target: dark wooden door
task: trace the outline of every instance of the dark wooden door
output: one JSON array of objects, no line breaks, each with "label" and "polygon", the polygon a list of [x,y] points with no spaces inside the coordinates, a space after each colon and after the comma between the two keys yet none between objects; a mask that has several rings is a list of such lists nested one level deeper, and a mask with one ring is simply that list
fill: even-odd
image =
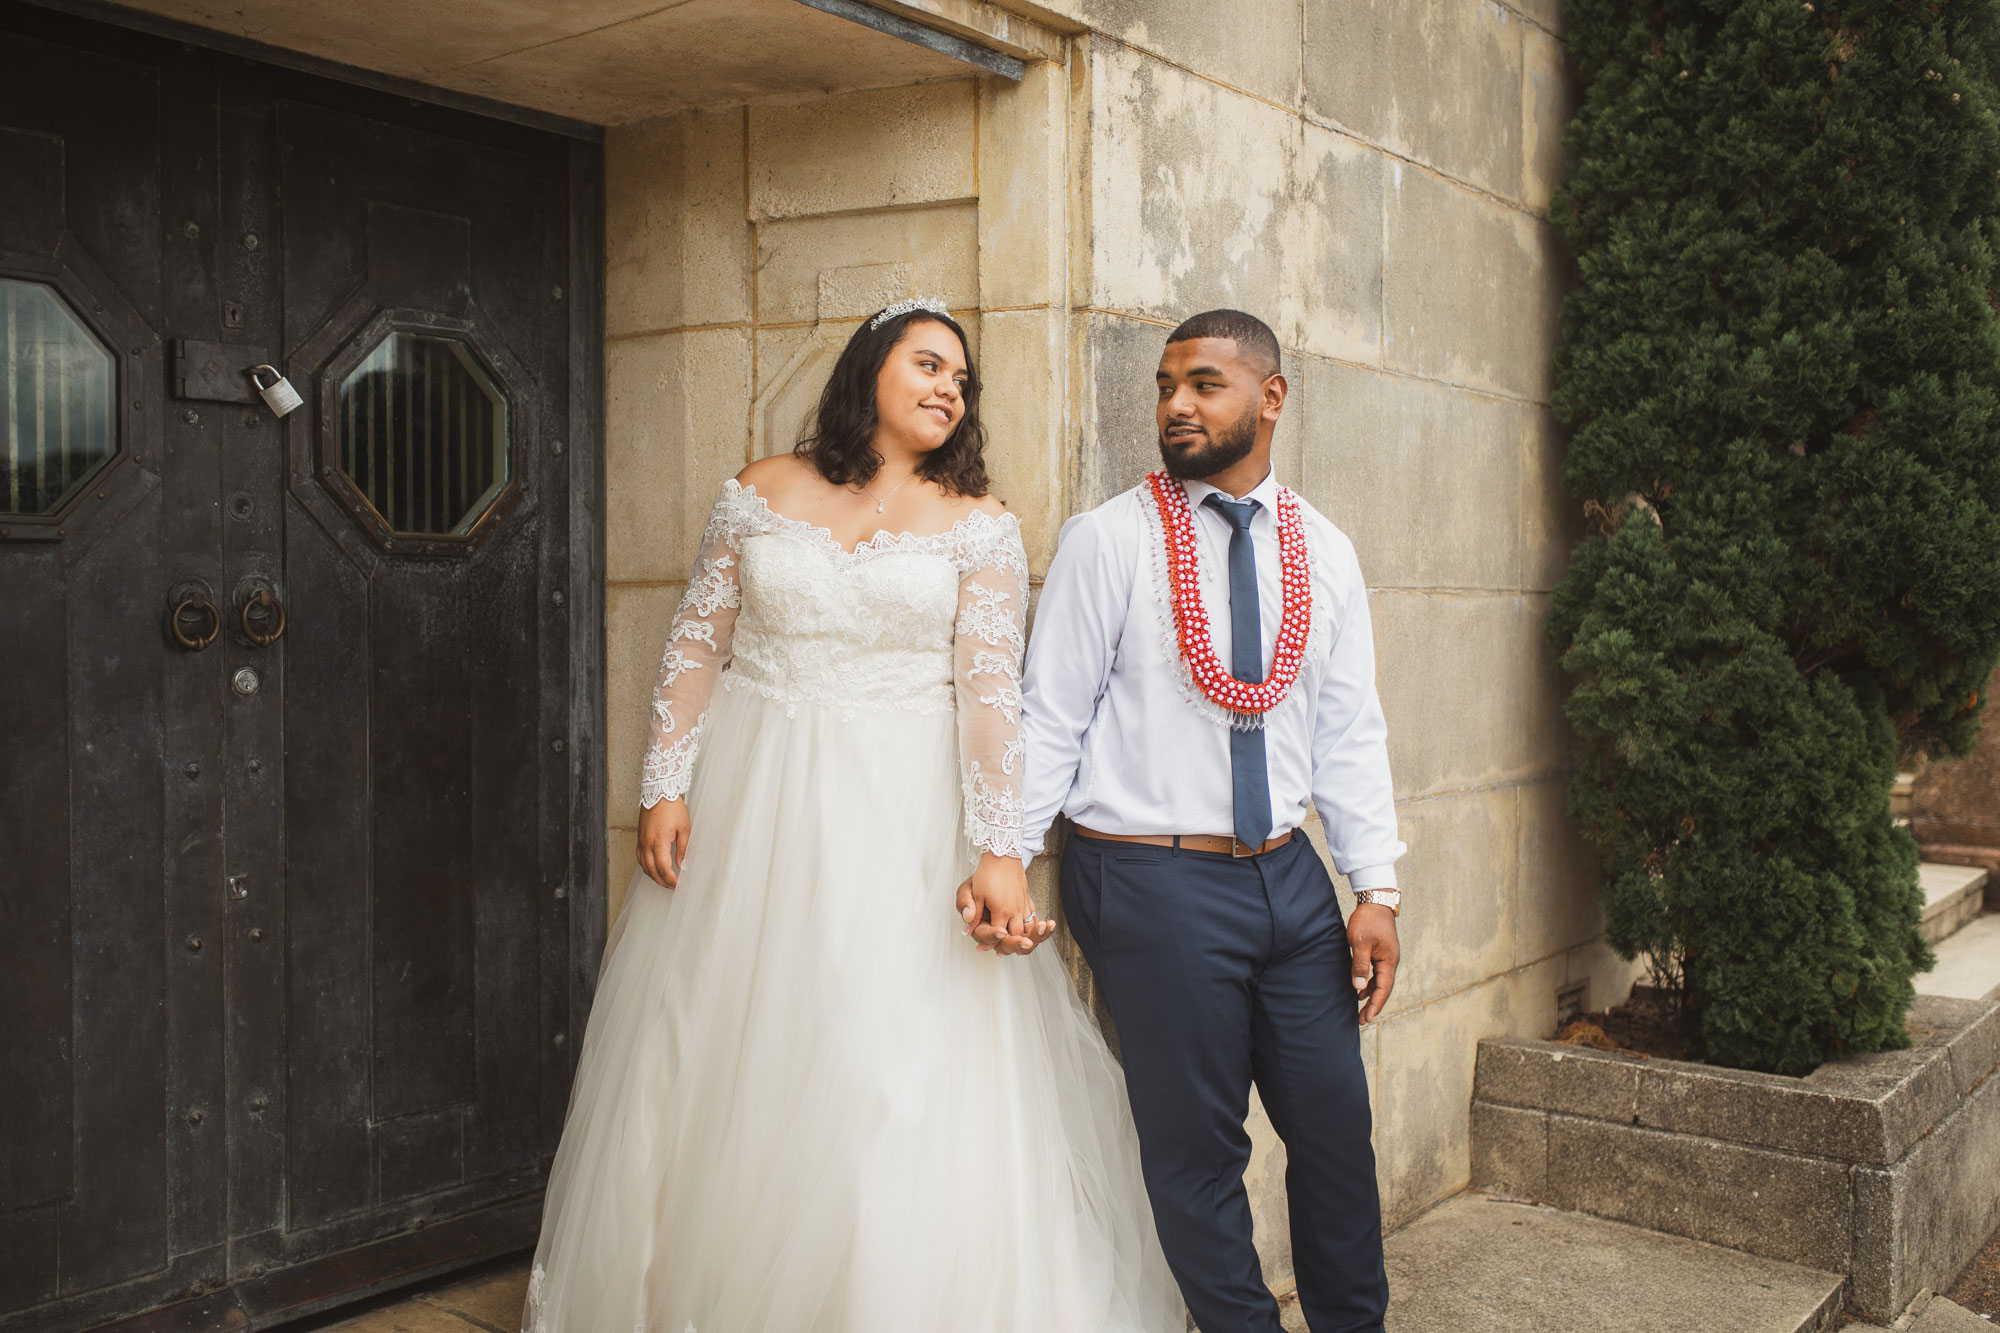
[{"label": "dark wooden door", "polygon": [[[602,874],[587,762],[597,691],[590,497],[571,493],[576,449],[595,455],[594,145],[26,6],[0,3],[0,538],[0,1087],[0,1331],[81,1329],[132,1316],[146,1328],[257,1327],[532,1242],[598,943]],[[285,374],[304,404],[280,420],[244,371],[264,363]]]}]

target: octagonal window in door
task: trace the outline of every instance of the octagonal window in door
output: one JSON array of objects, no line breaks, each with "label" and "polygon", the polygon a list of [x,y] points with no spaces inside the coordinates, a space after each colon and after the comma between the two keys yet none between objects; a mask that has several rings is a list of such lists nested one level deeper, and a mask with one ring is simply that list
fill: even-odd
[{"label": "octagonal window in door", "polygon": [[459,535],[470,531],[505,488],[510,476],[509,415],[506,397],[469,345],[456,338],[391,330],[341,382],[339,392],[339,467],[392,531],[400,535]]},{"label": "octagonal window in door", "polygon": [[116,366],[112,355],[53,287],[41,283],[0,277],[0,514],[50,515],[60,508],[106,464],[116,450]]}]

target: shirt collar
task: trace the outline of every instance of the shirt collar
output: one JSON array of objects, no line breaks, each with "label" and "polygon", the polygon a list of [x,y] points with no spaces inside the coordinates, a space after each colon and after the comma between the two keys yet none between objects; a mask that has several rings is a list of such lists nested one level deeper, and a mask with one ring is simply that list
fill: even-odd
[{"label": "shirt collar", "polygon": [[1275,515],[1278,496],[1278,486],[1274,471],[1268,471],[1264,479],[1244,497],[1232,497],[1218,488],[1198,480],[1188,480],[1181,483],[1192,507],[1198,510],[1203,507],[1206,497],[1210,494],[1220,494],[1226,499],[1243,499],[1256,501],[1260,507],[1261,515]]}]

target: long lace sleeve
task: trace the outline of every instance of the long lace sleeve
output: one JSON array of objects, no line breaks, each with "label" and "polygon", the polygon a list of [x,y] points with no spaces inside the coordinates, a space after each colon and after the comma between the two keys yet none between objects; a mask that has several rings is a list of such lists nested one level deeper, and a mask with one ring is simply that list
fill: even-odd
[{"label": "long lace sleeve", "polygon": [[955,679],[963,784],[966,835],[975,847],[1003,856],[1021,856],[1024,803],[1022,782],[1021,665],[1024,651],[1028,572],[1018,521],[1010,515],[974,526],[976,535],[961,556],[959,609],[955,629]]},{"label": "long lace sleeve", "polygon": [[650,737],[642,768],[641,806],[648,809],[663,799],[680,799],[689,788],[703,722],[721,674],[729,663],[734,626],[742,602],[734,540],[739,530],[740,490],[733,481],[725,484],[713,510],[685,593],[678,606],[666,644],[653,697]]}]

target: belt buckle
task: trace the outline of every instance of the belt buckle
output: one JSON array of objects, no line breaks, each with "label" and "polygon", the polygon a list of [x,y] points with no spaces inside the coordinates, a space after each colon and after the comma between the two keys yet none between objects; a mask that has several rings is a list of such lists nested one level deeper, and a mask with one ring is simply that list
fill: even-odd
[{"label": "belt buckle", "polygon": [[1236,859],[1245,859],[1259,855],[1262,851],[1262,847],[1251,847],[1232,834],[1231,839],[1231,856]]}]

